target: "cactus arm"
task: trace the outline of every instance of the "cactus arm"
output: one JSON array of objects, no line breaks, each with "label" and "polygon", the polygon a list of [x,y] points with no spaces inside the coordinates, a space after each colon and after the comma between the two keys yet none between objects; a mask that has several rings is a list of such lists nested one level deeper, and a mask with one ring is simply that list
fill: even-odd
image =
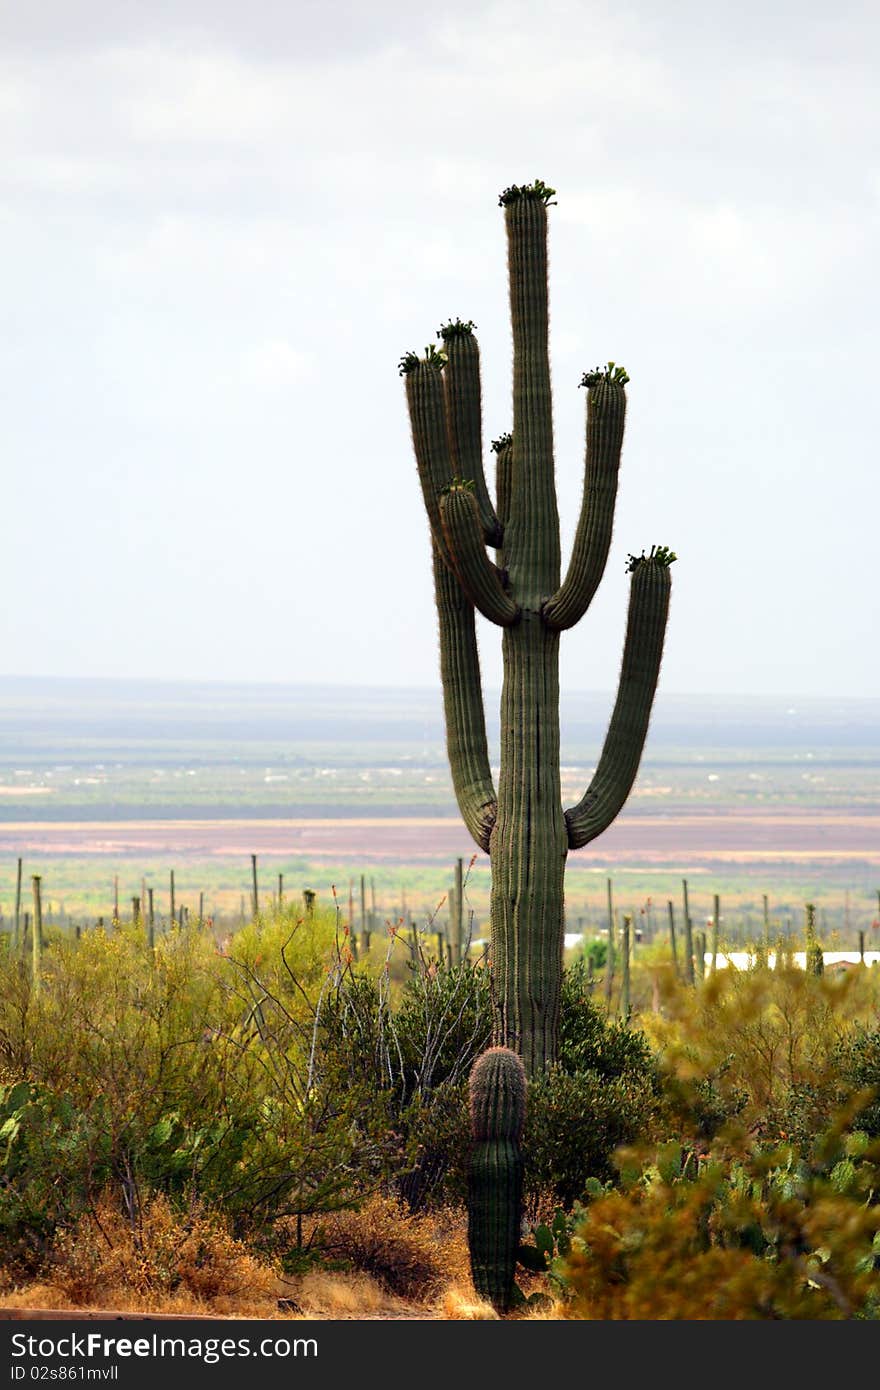
[{"label": "cactus arm", "polygon": [[505,524],[505,556],[513,587],[522,607],[537,609],[558,588],[560,577],[560,537],[554,474],[552,403],[548,346],[547,209],[544,198],[516,188],[501,194],[507,232],[509,287],[513,341],[513,450],[509,517]]},{"label": "cactus arm", "polygon": [[611,540],[626,408],[624,385],[603,378],[588,388],[584,487],[581,509],[568,571],[562,585],[543,607],[543,619],[554,631],[573,627],[586,612],[604,573]]},{"label": "cactus arm", "polygon": [[412,354],[403,359],[407,402],[418,474],[432,535],[446,564],[451,563],[441,525],[439,500],[442,489],[451,482],[453,475],[448,445],[445,401],[440,357],[433,357],[420,361]]},{"label": "cactus arm", "polygon": [[442,683],[448,757],[456,799],[466,827],[478,846],[487,854],[497,807],[489,761],[473,606],[463,593],[457,580],[444,563],[436,544],[432,544],[436,604],[439,626]]},{"label": "cactus arm", "polygon": [[498,548],[499,555],[503,554],[503,529],[509,517],[510,509],[512,458],[512,434],[505,434],[492,442],[492,449],[496,456],[496,493],[498,518],[502,529],[502,541]]},{"label": "cactus arm", "polygon": [[478,507],[474,493],[467,487],[453,483],[440,498],[440,512],[444,538],[452,566],[464,592],[474,606],[488,619],[505,628],[514,625],[520,617],[520,608],[504,587],[497,568],[489,559],[485,551]]},{"label": "cactus arm", "polygon": [[621,809],[635,780],[644,745],[660,668],[671,587],[668,564],[649,558],[635,563],[631,585],[626,637],[617,697],[599,763],[585,795],[578,804],[565,812],[570,849],[581,848],[607,829]]},{"label": "cactus arm", "polygon": [[443,373],[450,456],[454,474],[473,480],[484,542],[498,548],[502,538],[501,526],[490,498],[484,472],[482,457],[481,395],[479,346],[473,331],[474,324],[455,321],[441,327],[438,335],[442,340],[447,363]]}]

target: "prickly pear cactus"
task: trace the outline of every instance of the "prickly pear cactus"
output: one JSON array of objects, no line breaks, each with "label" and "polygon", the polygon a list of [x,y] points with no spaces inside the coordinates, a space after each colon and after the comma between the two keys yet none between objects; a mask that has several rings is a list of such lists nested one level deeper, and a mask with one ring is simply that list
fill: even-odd
[{"label": "prickly pear cactus", "polygon": [[498,1047],[488,1050],[475,1060],[469,1079],[471,1124],[473,1141],[469,1174],[468,1209],[468,1240],[473,1280],[477,1292],[500,1312],[506,1312],[515,1299],[515,1273],[522,1212],[523,1161],[519,1143],[525,1119],[526,1077],[521,1059],[508,1048]]}]

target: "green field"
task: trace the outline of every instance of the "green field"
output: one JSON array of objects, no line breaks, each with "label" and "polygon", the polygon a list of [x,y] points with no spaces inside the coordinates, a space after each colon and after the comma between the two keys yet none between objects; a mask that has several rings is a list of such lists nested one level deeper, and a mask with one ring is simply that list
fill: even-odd
[{"label": "green field", "polygon": [[[23,854],[26,891],[30,875],[41,872],[50,922],[112,914],[115,879],[121,912],[152,886],[158,916],[168,913],[169,870],[175,870],[177,899],[195,913],[202,893],[206,913],[233,924],[250,909],[249,855],[127,856],[101,850],[99,832],[88,852],[54,855],[21,848],[16,828],[22,824],[156,821],[457,816],[445,753],[440,691],[15,679],[0,680],[0,825],[10,829],[0,863],[0,909],[7,924],[13,910],[17,856]],[[626,817],[727,812],[737,810],[880,814],[879,700],[730,699],[665,696],[661,694]],[[693,920],[706,919],[717,891],[732,934],[749,936],[757,930],[766,892],[773,922],[798,924],[805,899],[816,901],[822,928],[851,938],[877,916],[878,869],[870,859],[744,865],[707,860],[695,866],[618,864],[598,868],[582,855],[571,855],[566,875],[569,931],[602,929],[606,919],[606,877],[612,874],[616,906],[658,924],[669,900],[680,906],[682,875],[688,873]],[[288,897],[312,886],[327,901],[334,883],[346,918],[352,890],[358,914],[360,875],[364,874],[380,920],[443,918],[454,866],[327,858],[316,861],[293,853],[260,860],[261,892],[271,895],[281,872]],[[578,799],[594,768],[610,705],[609,696],[575,693],[562,699],[563,793],[566,804]],[[488,915],[488,864],[482,855],[468,878],[468,896],[477,933],[484,932]],[[494,695],[487,696],[490,748],[498,745]],[[461,854],[467,858],[471,847],[463,832]]]}]

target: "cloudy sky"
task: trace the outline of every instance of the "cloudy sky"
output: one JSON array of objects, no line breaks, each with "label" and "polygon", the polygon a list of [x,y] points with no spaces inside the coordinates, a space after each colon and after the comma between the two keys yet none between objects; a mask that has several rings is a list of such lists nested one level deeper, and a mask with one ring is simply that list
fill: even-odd
[{"label": "cloudy sky", "polygon": [[[678,551],[662,688],[680,693],[880,694],[876,445],[880,128],[876,96],[880,11],[874,1],[698,0],[544,0],[544,4],[453,0],[421,8],[391,0],[4,0],[0,4],[0,234],[4,275],[0,431],[6,475],[0,555],[2,672],[431,685],[439,678],[427,527],[420,500],[397,361],[455,315],[476,320],[483,358],[486,441],[510,427],[510,350],[501,187],[539,177],[559,190],[551,215],[551,328],[559,498],[565,555],[573,535],[581,487],[585,369],[612,357],[632,376],[615,535],[606,578],[586,619],[563,639],[563,680],[570,689],[612,689],[626,620],[625,555],[659,541]],[[501,682],[498,630],[480,627],[486,684]]]}]

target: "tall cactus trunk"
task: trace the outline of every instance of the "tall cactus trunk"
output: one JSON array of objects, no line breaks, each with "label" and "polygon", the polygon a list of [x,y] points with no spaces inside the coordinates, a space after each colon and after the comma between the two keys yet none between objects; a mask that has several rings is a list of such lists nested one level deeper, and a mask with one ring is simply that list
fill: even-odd
[{"label": "tall cactus trunk", "polygon": [[558,678],[558,634],[548,633],[535,614],[525,614],[516,628],[503,634],[504,676],[501,710],[502,743],[498,788],[498,811],[490,842],[491,884],[491,954],[497,1011],[496,1042],[519,1053],[530,1076],[544,1070],[555,1058],[563,957],[563,884],[568,842],[561,800],[559,757]]}]

